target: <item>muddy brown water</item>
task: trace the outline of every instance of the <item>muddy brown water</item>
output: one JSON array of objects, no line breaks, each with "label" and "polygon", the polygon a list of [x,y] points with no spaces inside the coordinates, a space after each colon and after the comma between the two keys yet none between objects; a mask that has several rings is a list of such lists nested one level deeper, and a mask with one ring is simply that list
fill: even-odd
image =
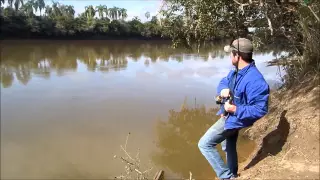
[{"label": "muddy brown water", "polygon": [[[215,176],[213,171],[198,149],[197,144],[200,137],[218,118],[209,108],[216,108],[214,100],[217,85],[222,77],[231,69],[229,55],[222,52],[223,44],[218,44],[197,54],[183,50],[171,49],[168,42],[120,41],[1,41],[1,178],[29,178],[33,179],[68,178],[90,179],[97,178],[113,178],[125,173],[125,165],[121,160],[113,157],[126,157],[120,147],[125,144],[127,135],[130,131],[127,149],[131,156],[139,155],[142,165],[142,170],[152,167],[151,176],[159,169],[163,169],[167,178],[187,178],[191,170],[195,179],[207,179]],[[271,52],[255,53],[256,63],[271,86],[278,82],[277,67],[267,67],[265,62],[273,57]],[[254,143],[240,136],[238,146],[240,161],[244,161],[253,149]],[[180,109],[184,102],[190,109]],[[193,109],[197,105],[198,110]],[[202,106],[206,106],[206,111]]]}]

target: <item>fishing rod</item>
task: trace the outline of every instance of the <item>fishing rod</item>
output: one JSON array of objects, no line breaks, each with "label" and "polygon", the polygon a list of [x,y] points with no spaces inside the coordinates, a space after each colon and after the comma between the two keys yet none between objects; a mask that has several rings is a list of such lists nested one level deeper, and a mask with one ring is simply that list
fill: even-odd
[{"label": "fishing rod", "polygon": [[[239,18],[235,17],[236,21],[236,31],[238,39],[237,40],[237,60],[235,66],[235,75],[233,77],[233,89],[229,91],[229,98],[228,96],[224,102],[224,98],[219,95],[216,99],[216,103],[219,104],[225,104],[225,102],[228,102],[229,104],[233,104],[234,97],[234,93],[233,93],[235,89],[236,85],[237,79],[239,68],[238,69],[240,57],[239,42],[240,37],[239,32],[238,19]],[[223,115],[226,116],[227,116],[230,114],[224,109]],[[234,40],[230,42],[230,47],[235,47],[231,44],[233,44]],[[240,16],[239,9],[238,10],[238,17]]]}]

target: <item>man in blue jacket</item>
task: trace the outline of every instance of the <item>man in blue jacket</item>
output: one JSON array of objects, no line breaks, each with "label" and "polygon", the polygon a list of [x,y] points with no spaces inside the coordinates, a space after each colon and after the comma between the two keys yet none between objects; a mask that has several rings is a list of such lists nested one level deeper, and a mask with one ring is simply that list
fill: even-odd
[{"label": "man in blue jacket", "polygon": [[[268,111],[269,87],[263,76],[256,67],[253,59],[252,58],[253,47],[250,40],[244,38],[240,38],[233,41],[231,45],[225,46],[224,50],[231,54],[232,63],[235,67],[235,69],[231,70],[228,75],[221,80],[217,88],[217,91],[222,98],[228,98],[232,97],[232,103],[226,102],[222,105],[220,111],[216,114],[222,117],[211,127],[207,131],[199,141],[198,145],[201,152],[211,165],[219,179],[231,179],[237,177],[238,169],[238,160],[236,146],[239,130],[246,127],[253,125],[253,123],[264,116]],[[215,147],[221,142],[222,149],[226,152],[227,165],[226,165]]]}]

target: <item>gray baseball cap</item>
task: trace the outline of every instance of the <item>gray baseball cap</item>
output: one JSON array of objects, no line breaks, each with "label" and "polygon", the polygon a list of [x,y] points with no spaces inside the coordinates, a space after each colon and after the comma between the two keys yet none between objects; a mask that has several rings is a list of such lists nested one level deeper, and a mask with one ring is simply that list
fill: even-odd
[{"label": "gray baseball cap", "polygon": [[[244,38],[240,38],[235,40],[234,40],[231,45],[228,45],[224,47],[224,51],[229,53],[233,50],[238,51],[238,46],[240,52],[249,53],[253,52],[253,47],[252,42],[248,39]],[[239,42],[239,47],[238,45]]]}]

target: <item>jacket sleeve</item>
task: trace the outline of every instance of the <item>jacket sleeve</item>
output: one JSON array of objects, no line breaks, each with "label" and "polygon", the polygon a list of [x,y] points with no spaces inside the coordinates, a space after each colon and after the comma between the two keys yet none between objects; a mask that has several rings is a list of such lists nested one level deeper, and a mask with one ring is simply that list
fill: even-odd
[{"label": "jacket sleeve", "polygon": [[268,111],[269,91],[269,87],[267,83],[262,79],[259,80],[256,80],[256,81],[247,85],[246,90],[247,104],[245,105],[241,105],[237,106],[236,110],[237,111],[233,114],[236,115],[239,120],[244,120],[255,121],[261,118],[265,115],[266,115]]},{"label": "jacket sleeve", "polygon": [[220,94],[221,90],[224,89],[229,89],[229,85],[228,87],[231,72],[229,72],[229,73],[226,77],[222,78],[222,79],[218,85],[217,88],[217,94]]}]

